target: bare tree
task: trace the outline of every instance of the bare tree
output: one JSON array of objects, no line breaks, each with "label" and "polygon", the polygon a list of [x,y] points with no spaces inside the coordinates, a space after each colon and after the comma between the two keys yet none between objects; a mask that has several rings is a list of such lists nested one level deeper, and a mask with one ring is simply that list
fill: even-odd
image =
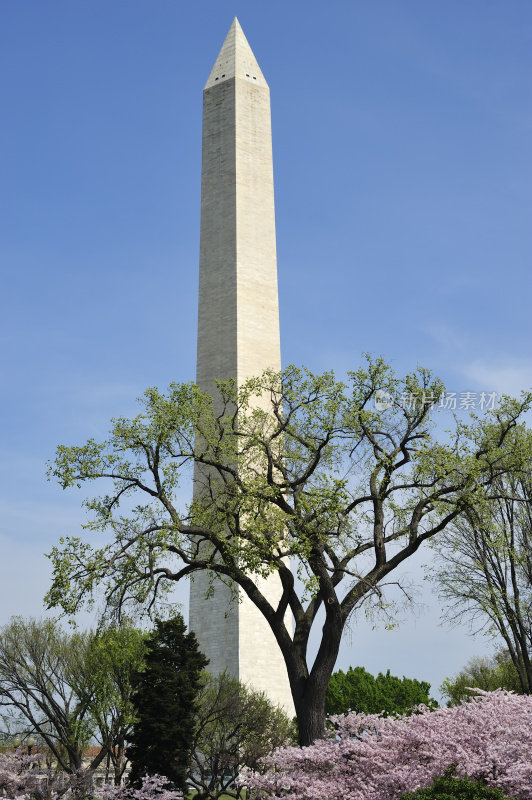
[{"label": "bare tree", "polygon": [[521,467],[517,464],[513,471],[497,478],[487,493],[442,535],[435,544],[439,565],[436,576],[442,596],[447,604],[446,617],[454,623],[466,621],[480,629],[503,639],[519,678],[523,693],[532,693],[532,437],[529,431],[518,428],[508,440],[505,449],[513,461],[515,452],[522,452]]},{"label": "bare tree", "polygon": [[[72,775],[93,771],[107,757],[116,762],[115,779],[123,773],[123,742],[131,728],[132,710],[129,700],[131,671],[139,665],[142,655],[142,634],[136,631],[107,631],[103,635],[90,632],[66,633],[52,620],[35,621],[15,618],[0,630],[0,706],[14,731],[18,728],[37,735],[39,741],[46,745],[60,769]],[[88,764],[84,764],[83,755],[90,741],[99,741],[101,748]]]},{"label": "bare tree", "polygon": [[204,672],[202,686],[196,699],[197,706],[188,780],[197,792],[196,800],[215,800],[221,796],[239,798],[246,796],[244,788],[238,785],[237,779],[243,767],[257,770],[260,759],[268,755],[276,748],[296,743],[296,727],[281,708],[272,704],[262,692],[254,691],[224,672],[215,677]]}]

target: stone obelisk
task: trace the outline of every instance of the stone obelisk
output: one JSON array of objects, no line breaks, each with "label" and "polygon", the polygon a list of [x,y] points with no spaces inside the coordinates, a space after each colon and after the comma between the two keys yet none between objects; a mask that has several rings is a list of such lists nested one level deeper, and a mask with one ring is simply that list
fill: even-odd
[{"label": "stone obelisk", "polygon": [[[270,106],[269,89],[240,25],[235,17],[205,87],[203,95],[203,124],[197,384],[216,398],[215,379],[235,378],[238,384],[268,369],[280,370],[280,347]],[[269,698],[294,713],[284,660],[269,627],[255,607],[241,591],[239,602],[231,601],[229,589],[219,581],[215,582],[213,595],[208,597],[208,576],[200,573],[191,584],[190,605],[190,628],[195,632],[202,650],[210,660],[208,670],[215,674],[225,670],[254,688],[264,690]],[[264,592],[274,601],[280,592],[277,574],[260,583]],[[201,492],[199,480],[194,489]]]}]

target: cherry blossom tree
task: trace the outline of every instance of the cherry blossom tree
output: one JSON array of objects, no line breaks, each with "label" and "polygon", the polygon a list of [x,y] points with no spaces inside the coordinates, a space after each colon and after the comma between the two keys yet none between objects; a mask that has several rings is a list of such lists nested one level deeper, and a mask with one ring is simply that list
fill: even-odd
[{"label": "cherry blossom tree", "polygon": [[91,788],[93,771],[89,769],[81,770],[75,775],[60,772],[50,773],[39,768],[42,754],[29,755],[20,750],[0,752],[0,795],[7,800],[28,800],[35,797],[47,798],[45,800],[60,800],[64,797],[90,797],[94,800],[183,800],[183,794],[178,791],[165,789],[168,779],[164,776],[157,775],[147,776],[142,779],[139,787],[106,785],[100,788]]},{"label": "cherry blossom tree", "polygon": [[168,777],[159,775],[146,776],[142,779],[138,788],[130,786],[110,786],[108,785],[93,793],[95,800],[183,800],[183,795],[180,791],[164,788],[168,783]]},{"label": "cherry blossom tree", "polygon": [[532,697],[518,695],[501,690],[491,693],[480,691],[472,701],[458,706],[431,711],[422,705],[416,714],[397,718],[353,713],[329,718],[336,727],[335,737],[318,741],[310,747],[280,749],[264,761],[265,771],[250,773],[243,779],[255,797],[275,799],[288,797],[293,800],[398,800],[406,792],[429,786],[435,777],[443,774],[455,764],[457,777],[470,777],[520,800],[532,800]]},{"label": "cherry blossom tree", "polygon": [[36,789],[35,776],[35,772],[31,768],[36,765],[40,758],[39,754],[29,755],[22,748],[15,751],[10,751],[0,752],[0,794],[5,797],[10,798],[14,798],[27,793],[28,788]]}]

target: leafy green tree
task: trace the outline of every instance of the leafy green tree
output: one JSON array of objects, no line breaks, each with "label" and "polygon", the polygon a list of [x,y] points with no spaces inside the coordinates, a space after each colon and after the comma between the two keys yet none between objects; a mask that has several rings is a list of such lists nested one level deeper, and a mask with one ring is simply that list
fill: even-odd
[{"label": "leafy green tree", "polygon": [[155,630],[147,637],[144,665],[134,677],[132,699],[136,715],[126,754],[131,763],[129,782],[132,786],[140,787],[143,777],[156,775],[167,776],[170,786],[185,791],[187,770],[192,741],[196,708],[195,700],[199,689],[201,672],[208,663],[206,658],[199,650],[194,632],[186,633],[186,627],[182,617],[177,615],[169,620],[157,620]]},{"label": "leafy green tree", "polygon": [[345,674],[341,669],[332,675],[327,689],[326,708],[328,714],[341,714],[350,711],[369,714],[408,714],[415,706],[422,705],[437,706],[436,702],[429,696],[430,684],[416,679],[400,678],[391,675],[389,669],[385,674],[379,673],[376,678],[362,667],[349,668]]},{"label": "leafy green tree", "polygon": [[106,752],[106,778],[112,768],[113,777],[115,785],[120,785],[127,765],[125,754],[126,743],[132,730],[135,719],[135,709],[132,701],[133,677],[143,665],[144,659],[146,633],[131,627],[123,627],[104,630],[91,637],[84,661],[84,671],[80,670],[80,680],[77,687],[78,696],[87,698],[90,705],[90,712],[95,728],[93,736]]},{"label": "leafy green tree", "polygon": [[[105,544],[94,547],[78,537],[66,538],[51,554],[54,578],[46,601],[73,614],[100,589],[110,610],[117,614],[131,603],[155,608],[177,582],[203,570],[236,589],[243,591],[269,624],[284,657],[298,720],[300,743],[307,744],[325,734],[325,692],[337,658],[344,626],[355,609],[373,604],[385,614],[391,613],[386,587],[393,572],[476,501],[497,477],[514,468],[521,455],[518,450],[501,458],[501,447],[531,403],[532,394],[519,401],[505,398],[497,412],[458,426],[445,442],[433,438],[431,415],[444,387],[422,368],[400,380],[381,359],[369,360],[366,366],[350,374],[347,383],[338,382],[330,372],[319,376],[292,366],[280,374],[269,372],[238,387],[233,380],[218,384],[217,403],[193,384],[172,385],[166,395],[152,388],[146,391],[142,411],[133,419],[116,419],[108,440],[72,447],[60,446],[51,472],[64,488],[102,479],[106,495],[86,502],[94,517],[87,528],[110,533]],[[191,474],[193,464],[203,489],[188,508],[177,507],[176,491],[183,474]],[[274,603],[261,590],[261,578],[277,572],[282,590]],[[322,635],[313,663],[308,660],[310,633],[317,623]],[[292,614],[294,629],[285,620]],[[127,500],[126,513],[119,505]]]},{"label": "leafy green tree", "polygon": [[[501,448],[514,462],[514,469],[497,476],[487,492],[444,532],[435,544],[438,555],[438,568],[434,574],[442,597],[447,604],[446,615],[452,622],[459,623],[465,620],[481,630],[503,641],[518,674],[522,693],[532,693],[532,432],[520,425]],[[520,460],[515,460],[515,453],[520,453]]]},{"label": "leafy green tree", "polygon": [[484,691],[494,691],[498,689],[504,689],[521,694],[522,690],[519,675],[508,651],[501,650],[490,657],[476,657],[470,660],[458,674],[452,678],[446,678],[440,688],[442,695],[448,699],[447,706],[459,705],[463,700],[468,700],[475,694],[474,689],[480,689]]},{"label": "leafy green tree", "polygon": [[196,800],[215,800],[221,796],[238,798],[246,796],[244,788],[235,784],[243,767],[257,769],[259,761],[279,747],[297,743],[296,726],[281,708],[271,703],[263,692],[257,692],[241,683],[224,671],[216,677],[204,672],[198,697],[188,781],[197,791]]}]

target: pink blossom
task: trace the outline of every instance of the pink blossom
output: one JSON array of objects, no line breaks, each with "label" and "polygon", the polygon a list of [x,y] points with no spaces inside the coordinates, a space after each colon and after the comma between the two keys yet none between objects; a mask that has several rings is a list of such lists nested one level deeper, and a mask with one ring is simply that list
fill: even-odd
[{"label": "pink blossom", "polygon": [[256,791],[258,797],[287,798],[295,800],[397,800],[404,792],[431,785],[433,779],[455,764],[457,776],[483,780],[490,786],[502,789],[504,793],[520,800],[532,800],[532,698],[499,690],[491,693],[479,691],[474,699],[459,706],[432,711],[422,706],[415,715],[395,718],[352,713],[329,718],[337,727],[337,738],[318,741],[310,747],[280,749],[264,761],[265,774],[251,773],[245,777],[245,784]]},{"label": "pink blossom", "polygon": [[91,790],[93,774],[91,770],[83,769],[72,775],[61,773],[50,774],[49,771],[39,769],[39,762],[42,758],[41,754],[28,755],[21,749],[14,752],[10,750],[0,754],[0,795],[11,800],[29,800],[42,790],[47,800],[64,800],[64,796],[72,796],[70,792],[64,793],[67,788],[74,789],[74,795],[81,796],[86,795],[97,800],[183,800],[182,792],[165,789],[168,778],[158,775],[145,777],[140,789],[123,786],[118,787],[108,786],[98,789]]},{"label": "pink blossom", "polygon": [[20,800],[36,788],[37,784],[36,777],[37,773],[32,770],[40,759],[39,755],[30,755],[26,754],[25,749],[20,748],[15,751],[7,751],[0,753],[0,794],[7,798],[16,798],[16,800]]},{"label": "pink blossom", "polygon": [[115,787],[107,786],[93,793],[98,800],[183,800],[182,792],[165,789],[164,785],[168,783],[168,778],[160,775],[154,775],[152,776],[145,776],[142,780],[142,786],[138,789],[125,786]]}]

